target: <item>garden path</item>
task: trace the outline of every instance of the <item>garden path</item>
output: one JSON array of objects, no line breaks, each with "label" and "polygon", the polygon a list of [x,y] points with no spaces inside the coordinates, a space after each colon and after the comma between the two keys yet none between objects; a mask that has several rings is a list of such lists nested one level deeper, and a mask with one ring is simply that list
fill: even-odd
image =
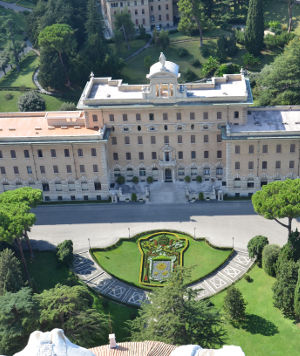
[{"label": "garden path", "polygon": [[[105,271],[95,262],[87,249],[74,253],[74,258],[73,269],[76,275],[85,283],[97,292],[104,296],[125,304],[133,305],[138,307],[148,298],[149,292],[122,281],[110,275]],[[244,250],[236,250],[235,248],[234,252],[228,260],[217,269],[207,276],[199,281],[192,284],[190,287],[198,292],[197,295],[198,299],[203,299],[211,296],[226,288],[241,278],[247,272],[254,262],[249,257],[248,253]]]}]

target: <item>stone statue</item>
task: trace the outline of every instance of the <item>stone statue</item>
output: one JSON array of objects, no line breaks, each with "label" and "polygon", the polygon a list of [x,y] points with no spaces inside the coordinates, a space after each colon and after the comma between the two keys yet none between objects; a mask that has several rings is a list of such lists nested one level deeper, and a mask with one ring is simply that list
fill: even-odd
[{"label": "stone statue", "polygon": [[21,351],[13,355],[15,356],[96,356],[92,352],[88,350],[71,343],[65,335],[63,329],[54,329],[49,332],[45,332],[35,331],[31,333],[27,346]]},{"label": "stone statue", "polygon": [[161,64],[163,69],[165,66],[166,58],[164,54],[163,53],[163,52],[160,53],[159,61]]}]

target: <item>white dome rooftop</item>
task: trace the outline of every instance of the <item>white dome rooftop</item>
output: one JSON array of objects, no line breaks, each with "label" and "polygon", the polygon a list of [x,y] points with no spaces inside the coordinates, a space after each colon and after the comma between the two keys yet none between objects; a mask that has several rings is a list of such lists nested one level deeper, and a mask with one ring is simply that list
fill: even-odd
[{"label": "white dome rooftop", "polygon": [[166,61],[166,58],[162,51],[159,58],[159,62],[157,62],[150,67],[150,70],[148,76],[147,74],[147,78],[150,78],[156,74],[164,73],[168,73],[176,77],[176,78],[180,76],[179,71],[179,67],[176,63],[168,61]]}]

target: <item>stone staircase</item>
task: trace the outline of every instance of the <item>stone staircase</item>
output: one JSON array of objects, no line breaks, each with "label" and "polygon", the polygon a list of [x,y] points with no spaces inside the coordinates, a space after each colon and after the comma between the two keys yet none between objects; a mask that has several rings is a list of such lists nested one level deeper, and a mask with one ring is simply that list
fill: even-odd
[{"label": "stone staircase", "polygon": [[181,183],[166,183],[156,182],[150,185],[150,199],[149,204],[167,204],[182,203],[186,203],[187,201],[185,191],[185,185]]}]

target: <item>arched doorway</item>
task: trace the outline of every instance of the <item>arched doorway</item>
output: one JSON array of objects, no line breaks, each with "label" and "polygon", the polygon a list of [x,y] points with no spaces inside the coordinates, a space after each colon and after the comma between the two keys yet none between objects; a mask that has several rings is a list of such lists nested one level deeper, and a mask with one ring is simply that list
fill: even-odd
[{"label": "arched doorway", "polygon": [[172,175],[172,170],[170,168],[166,168],[165,171],[165,182],[173,182]]}]

